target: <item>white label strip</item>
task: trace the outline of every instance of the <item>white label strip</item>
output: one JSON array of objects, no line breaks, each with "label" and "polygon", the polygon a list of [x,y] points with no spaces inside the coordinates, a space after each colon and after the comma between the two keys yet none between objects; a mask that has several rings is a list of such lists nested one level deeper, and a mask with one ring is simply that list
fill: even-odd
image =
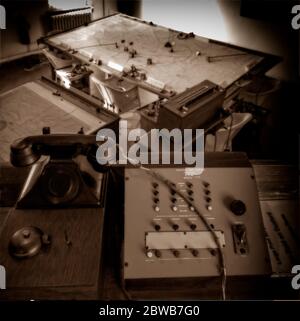
[{"label": "white label strip", "polygon": [[185,176],[199,176],[203,173],[204,169],[203,167],[192,167],[190,168],[185,168]]},{"label": "white label strip", "polygon": [[[218,247],[216,243],[213,238],[211,231],[196,231],[194,232],[148,232],[146,236],[146,247],[149,249],[159,249],[163,250],[172,249],[183,249],[187,248],[198,249],[214,249]],[[225,246],[225,241],[224,234],[220,231],[215,231],[218,238],[222,247]]]}]

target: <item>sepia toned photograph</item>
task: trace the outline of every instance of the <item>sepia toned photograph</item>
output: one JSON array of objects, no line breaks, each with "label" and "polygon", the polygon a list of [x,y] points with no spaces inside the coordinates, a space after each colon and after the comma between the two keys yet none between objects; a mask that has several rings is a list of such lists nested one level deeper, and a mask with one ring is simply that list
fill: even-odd
[{"label": "sepia toned photograph", "polygon": [[[92,301],[100,304],[97,309],[98,316],[129,318],[150,316],[199,316],[201,301],[276,300],[298,301],[300,297],[299,126],[299,53],[300,5],[297,1],[217,0],[1,0],[0,95],[0,303],[40,301]],[[142,310],[125,304],[137,301],[158,303]],[[173,304],[184,300],[184,305]]]}]

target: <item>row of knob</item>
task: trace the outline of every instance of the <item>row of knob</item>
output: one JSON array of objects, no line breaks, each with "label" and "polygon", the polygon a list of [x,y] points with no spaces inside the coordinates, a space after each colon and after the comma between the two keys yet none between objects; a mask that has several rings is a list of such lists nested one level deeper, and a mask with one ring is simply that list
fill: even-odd
[{"label": "row of knob", "polygon": [[[186,186],[190,189],[192,189],[194,187],[193,183],[192,183],[188,181],[188,182],[185,183]],[[159,186],[160,185],[156,182],[153,182],[152,185],[154,189],[157,189]],[[204,182],[202,183],[204,187],[204,188],[208,189],[210,185],[208,182]],[[176,185],[175,183],[171,183],[171,184],[175,189]]]},{"label": "row of knob", "polygon": [[[179,229],[179,225],[175,223],[171,223],[171,226],[174,231],[178,231]],[[189,226],[192,231],[193,229],[193,231],[197,229],[197,225],[195,223],[191,223]],[[161,230],[161,226],[158,224],[154,224],[154,228],[157,232]]]},{"label": "row of knob", "polygon": [[[155,182],[152,183],[153,191],[153,207],[154,211],[158,212],[160,211],[159,202],[160,204],[159,193],[159,189],[158,191],[159,184]],[[210,188],[210,184],[206,182],[203,182],[206,206],[206,210],[210,211],[212,210],[212,206],[211,204],[212,200],[210,196],[211,192],[209,186]],[[178,209],[178,208],[177,204],[178,200],[176,197],[176,184],[172,183],[172,188],[170,189],[171,197],[171,210],[177,213]],[[188,199],[192,202],[194,202],[194,197],[193,184],[190,182],[186,182]],[[192,211],[196,210],[195,209],[191,204],[188,208]]]},{"label": "row of knob", "polygon": [[206,202],[205,206],[208,211],[212,211],[213,208],[211,202],[212,204],[212,198],[210,196],[211,192],[210,188],[210,184],[205,182],[203,183],[204,187],[204,194],[206,195],[205,198],[205,202]]},{"label": "row of knob", "polygon": [[[156,258],[161,258],[162,256],[162,251],[158,250],[148,250],[146,253],[147,257],[149,258],[153,258],[153,256],[158,257]],[[178,250],[170,250],[174,257],[179,258],[180,256],[180,251]],[[198,257],[199,255],[199,251],[196,249],[190,249],[191,253],[194,257]]]}]

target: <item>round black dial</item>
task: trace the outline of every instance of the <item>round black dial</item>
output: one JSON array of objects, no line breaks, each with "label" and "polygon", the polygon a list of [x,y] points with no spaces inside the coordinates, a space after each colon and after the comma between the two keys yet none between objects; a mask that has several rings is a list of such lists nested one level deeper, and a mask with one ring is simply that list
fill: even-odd
[{"label": "round black dial", "polygon": [[240,200],[233,200],[230,205],[230,208],[233,213],[238,216],[239,216],[243,215],[246,211],[246,206],[244,202]]}]

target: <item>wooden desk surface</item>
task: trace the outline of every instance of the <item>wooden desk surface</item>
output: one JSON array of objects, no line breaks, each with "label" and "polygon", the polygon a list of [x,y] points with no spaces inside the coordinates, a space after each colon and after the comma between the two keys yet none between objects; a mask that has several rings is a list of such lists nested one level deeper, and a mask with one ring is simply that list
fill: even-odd
[{"label": "wooden desk surface", "polygon": [[41,134],[43,127],[50,127],[53,133],[76,133],[82,128],[87,134],[96,130],[105,124],[103,121],[66,100],[60,95],[53,95],[53,91],[40,83],[36,82],[30,82],[0,95],[0,130],[1,136],[0,140],[1,144],[0,149],[0,162],[5,162],[9,161],[10,146],[13,141],[21,137]]}]

